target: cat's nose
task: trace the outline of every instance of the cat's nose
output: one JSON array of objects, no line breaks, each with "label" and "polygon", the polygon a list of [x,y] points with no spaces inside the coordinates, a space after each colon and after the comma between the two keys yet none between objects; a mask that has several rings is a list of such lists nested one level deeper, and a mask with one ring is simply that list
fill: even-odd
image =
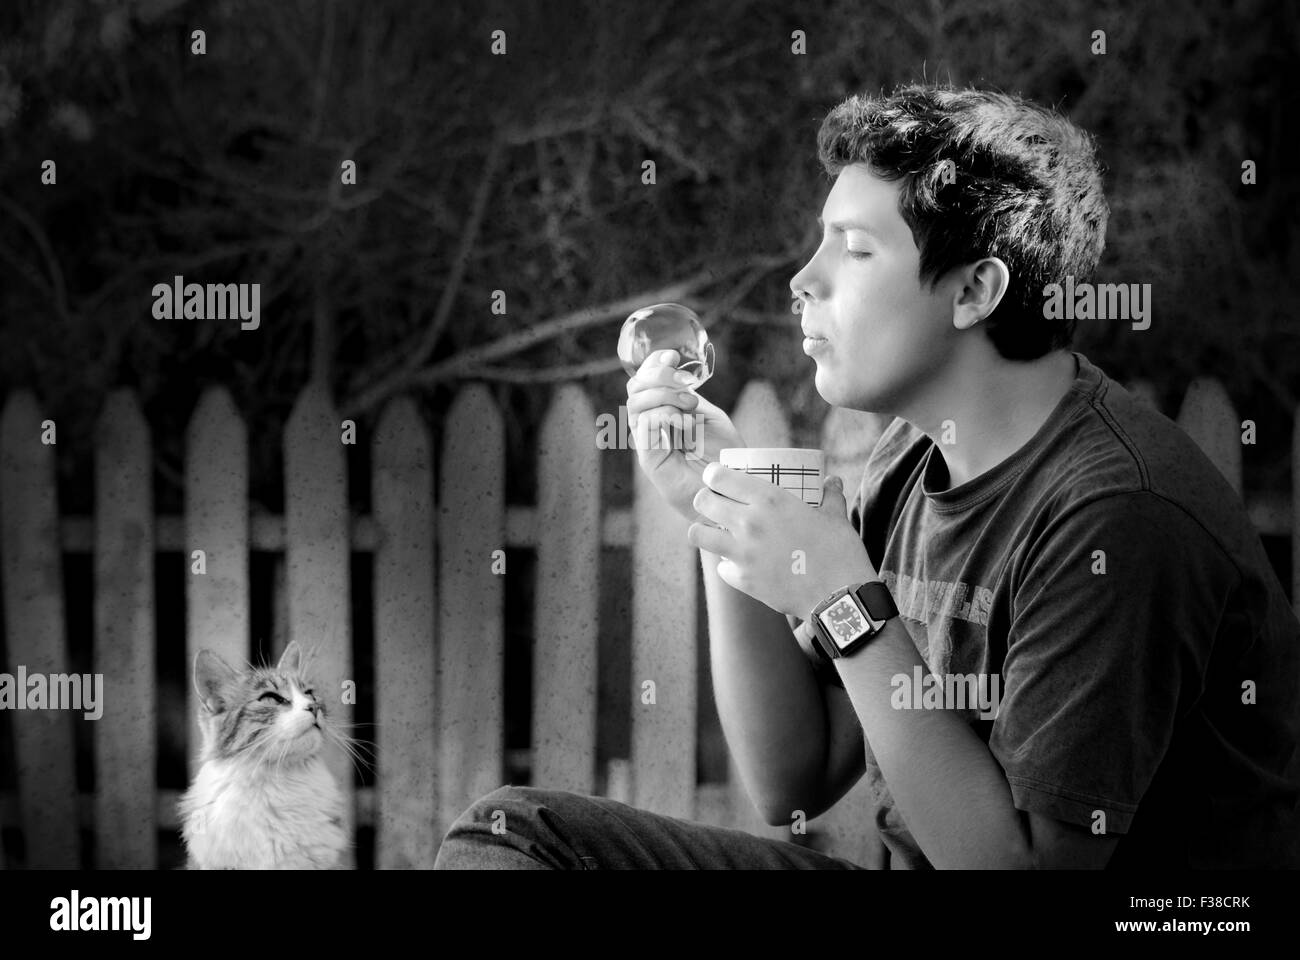
[{"label": "cat's nose", "polygon": [[314,716],[319,716],[321,711],[321,707],[319,703],[313,701],[307,704],[306,709],[313,713]]}]

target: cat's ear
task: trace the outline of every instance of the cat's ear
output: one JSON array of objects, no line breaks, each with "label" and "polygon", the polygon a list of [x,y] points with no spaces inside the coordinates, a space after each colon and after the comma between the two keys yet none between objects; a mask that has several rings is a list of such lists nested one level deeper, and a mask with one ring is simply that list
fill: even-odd
[{"label": "cat's ear", "polygon": [[197,654],[194,666],[194,684],[203,708],[210,713],[220,713],[227,706],[225,693],[228,687],[237,680],[237,674],[218,656],[210,650],[204,649]]},{"label": "cat's ear", "polygon": [[295,674],[299,672],[301,661],[301,649],[296,640],[288,644],[277,666],[277,671],[286,674]]}]

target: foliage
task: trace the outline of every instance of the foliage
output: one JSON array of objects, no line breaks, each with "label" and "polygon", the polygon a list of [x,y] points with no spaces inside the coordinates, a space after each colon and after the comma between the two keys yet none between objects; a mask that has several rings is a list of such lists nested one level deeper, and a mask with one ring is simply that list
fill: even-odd
[{"label": "foliage", "polygon": [[[615,9],[599,2],[453,4],[330,0],[20,0],[0,12],[0,383],[33,386],[60,423],[63,478],[73,492],[87,488],[91,428],[107,389],[135,385],[156,428],[160,501],[176,495],[185,422],[203,385],[228,384],[252,426],[258,497],[275,502],[278,432],[299,390],[311,376],[328,382],[342,410],[368,418],[394,392],[416,389],[435,420],[464,379],[487,378],[511,418],[511,448],[524,450],[554,380],[585,378],[603,410],[618,406],[623,378],[611,356],[622,316],[641,303],[678,298],[699,306],[718,342],[720,372],[708,389],[725,407],[751,375],[770,376],[795,403],[796,426],[816,423],[826,407],[812,390],[785,284],[815,243],[812,222],[826,187],[812,149],[820,115],[841,96],[925,77],[995,86],[1059,106],[1098,138],[1113,214],[1102,280],[1153,283],[1156,311],[1150,331],[1103,323],[1080,331],[1079,346],[1118,379],[1144,375],[1174,399],[1194,375],[1217,374],[1264,435],[1288,436],[1300,369],[1290,305],[1297,295],[1296,182],[1284,180],[1285,107],[1299,43],[1294,7],[1247,0],[1228,10],[1208,0],[1180,4],[1176,16],[1150,5],[1065,1],[1052,9],[1016,2],[853,0],[798,11],[774,0],[682,0]],[[231,321],[154,321],[150,289],[178,274],[199,282],[260,282],[263,329],[245,334]],[[1271,482],[1283,482],[1285,442],[1265,465]],[[43,159],[58,161],[58,186],[39,185]],[[1242,160],[1257,161],[1259,184],[1240,184]],[[357,161],[357,185],[340,185],[340,163]],[[494,29],[507,31],[507,56],[490,55]],[[206,30],[207,54],[191,55],[191,30]],[[807,32],[807,56],[791,54],[791,31]],[[488,310],[495,289],[508,294],[506,316]],[[657,184],[641,184],[643,160],[656,161]],[[1095,29],[1107,31],[1107,54],[1090,52]]]}]

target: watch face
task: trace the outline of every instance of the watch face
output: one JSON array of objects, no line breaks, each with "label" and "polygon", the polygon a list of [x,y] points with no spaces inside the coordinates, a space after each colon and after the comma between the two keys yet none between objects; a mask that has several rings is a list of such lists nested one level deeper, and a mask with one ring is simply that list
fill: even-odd
[{"label": "watch face", "polygon": [[859,607],[847,593],[820,613],[819,617],[830,635],[841,650],[862,635],[871,632],[875,625],[873,621],[865,617]]}]

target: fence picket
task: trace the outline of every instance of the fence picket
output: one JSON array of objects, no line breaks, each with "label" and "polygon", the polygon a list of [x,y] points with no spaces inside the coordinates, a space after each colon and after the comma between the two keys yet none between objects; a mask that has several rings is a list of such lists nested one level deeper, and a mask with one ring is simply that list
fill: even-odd
[{"label": "fence picket", "polygon": [[[24,666],[29,673],[64,674],[68,670],[58,509],[56,499],[56,446],[42,444],[42,420],[35,397],[26,390],[11,395],[0,418],[0,564],[2,568],[8,673]],[[83,718],[68,711],[23,711],[10,712],[14,741],[20,817],[25,845],[25,862],[28,867],[76,869],[81,866],[75,768],[73,725]]]},{"label": "fence picket", "polygon": [[634,543],[632,555],[632,703],[629,765],[633,806],[671,817],[692,818],[695,806],[698,703],[697,633],[696,622],[698,551],[685,540],[688,521],[665,502],[641,469],[634,467]]},{"label": "fence picket", "polygon": [[[249,473],[246,427],[228,391],[214,386],[203,393],[188,426],[185,467],[185,544],[187,623],[185,682],[189,736],[188,767],[192,779],[197,770],[201,739],[197,721],[198,701],[191,674],[198,651],[208,648],[237,670],[250,656],[249,530],[248,509]],[[205,573],[194,574],[194,550],[203,550]]]},{"label": "fence picket", "polygon": [[571,383],[557,389],[540,431],[535,638],[534,653],[533,785],[590,794],[594,788],[597,734],[597,676],[601,493],[600,458],[594,440],[595,414],[583,388]]},{"label": "fence picket", "polygon": [[440,828],[443,832],[471,801],[501,785],[504,776],[503,695],[505,577],[493,572],[493,552],[505,549],[505,434],[501,415],[486,385],[474,382],[460,389],[447,415],[438,500],[440,636],[438,701]]},{"label": "fence picket", "polygon": [[[341,441],[341,421],[323,386],[312,382],[301,393],[286,424],[284,436],[284,469],[286,524],[286,570],[288,603],[289,639],[301,646],[307,672],[322,687],[328,716],[343,732],[352,733],[353,698],[343,696],[348,682],[355,693],[352,659],[350,608],[350,518],[347,499],[345,447]],[[355,786],[352,762],[343,750],[330,750],[328,763],[344,794],[344,829],[349,839],[355,835]],[[351,867],[351,852],[343,863]]]},{"label": "fence picket", "polygon": [[[741,391],[734,410],[733,422],[749,447],[787,447],[792,445],[791,432],[786,411],[772,384],[765,380],[750,380]],[[766,823],[744,784],[734,758],[729,749],[728,784],[732,823],[733,827],[761,836],[790,839],[789,826],[776,826]]]},{"label": "fence picket", "polygon": [[157,708],[154,600],[154,553],[152,493],[152,457],[149,427],[132,392],[121,388],[108,395],[96,429],[95,474],[95,534],[94,669],[104,675],[104,714],[94,727],[96,866],[103,869],[143,869],[157,866],[156,805],[141,805],[138,798],[151,795],[156,786],[156,726]]},{"label": "fence picket", "polygon": [[[350,550],[375,551],[376,720],[383,765],[373,795],[377,867],[431,867],[440,835],[469,802],[503,782],[503,663],[507,581],[493,572],[493,550],[535,545],[538,557],[532,770],[537,785],[589,793],[595,786],[597,619],[601,546],[616,542],[634,548],[631,758],[610,760],[606,794],[655,812],[719,822],[761,835],[789,839],[789,826],[764,824],[731,761],[729,783],[696,788],[698,709],[695,552],[685,541],[686,521],[665,505],[638,469],[632,509],[602,512],[600,463],[590,402],[577,384],[558,388],[540,432],[538,505],[515,509],[509,528],[504,500],[505,433],[488,388],[476,383],[460,392],[447,418],[439,492],[435,502],[433,443],[413,401],[397,400],[385,410],[374,435],[374,517],[353,521],[347,510],[346,456],[337,415],[323,389],[309,386],[300,397],[284,433],[286,516],[261,518],[260,549],[283,550],[287,637],[304,644],[319,679],[351,680]],[[8,666],[46,675],[68,673],[61,553],[94,553],[94,670],[104,674],[104,715],[92,728],[97,791],[90,801],[94,821],[82,824],[75,781],[74,730],[80,711],[12,711],[19,801],[0,797],[8,827],[16,806],[29,867],[79,867],[79,826],[94,826],[98,867],[151,867],[157,864],[157,826],[174,826],[174,814],[139,799],[175,795],[156,788],[154,553],[184,548],[187,573],[187,674],[190,714],[195,706],[188,667],[203,646],[236,664],[249,652],[249,552],[256,529],[248,517],[248,434],[227,390],[205,391],[187,430],[184,517],[154,517],[149,432],[132,392],[110,394],[97,431],[94,517],[58,519],[55,450],[41,443],[41,414],[30,391],[11,395],[0,414],[0,560]],[[1240,422],[1221,383],[1205,377],[1190,385],[1176,420],[1241,494]],[[848,498],[887,419],[831,408],[819,434],[829,472],[844,476]],[[815,823],[836,856],[867,863],[874,839],[865,784],[861,782]],[[752,446],[790,446],[788,416],[771,385],[759,380],[744,387],[734,421]],[[1272,532],[1292,535],[1292,601],[1300,612],[1300,421],[1292,434],[1293,491],[1268,503]],[[347,795],[348,830],[358,814],[352,769],[341,755],[330,762]],[[347,724],[353,711],[335,694],[330,716]],[[1154,406],[1152,385],[1137,379],[1127,389]],[[205,550],[206,574],[193,574],[190,550]],[[644,680],[655,680],[655,704],[641,702]]]},{"label": "fence picket", "polygon": [[375,683],[377,692],[375,714],[378,760],[377,793],[376,865],[383,869],[433,867],[439,837],[435,831],[437,755],[435,738],[436,622],[432,440],[413,399],[402,398],[389,403],[380,419],[374,435],[372,496],[379,537],[374,558]]},{"label": "fence picket", "polygon": [[1226,390],[1218,380],[1202,376],[1191,383],[1184,397],[1176,422],[1195,442],[1220,471],[1240,496],[1242,489],[1242,451],[1240,423]]}]

